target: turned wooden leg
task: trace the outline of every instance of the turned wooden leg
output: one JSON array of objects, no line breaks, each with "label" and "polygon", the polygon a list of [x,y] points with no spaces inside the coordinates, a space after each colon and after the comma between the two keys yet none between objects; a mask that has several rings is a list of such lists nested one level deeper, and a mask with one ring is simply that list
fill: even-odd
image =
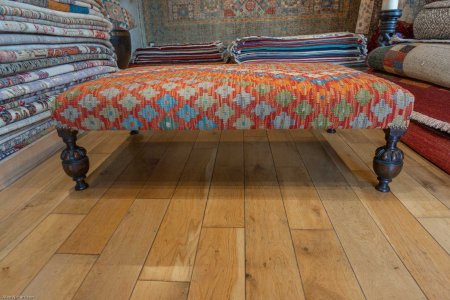
[{"label": "turned wooden leg", "polygon": [[137,130],[131,130],[130,133],[130,135],[135,135],[139,134],[139,131]]},{"label": "turned wooden leg", "polygon": [[376,187],[377,190],[381,192],[390,192],[389,183],[401,172],[403,165],[403,161],[404,155],[402,151],[397,148],[397,144],[401,136],[406,132],[406,128],[391,128],[385,130],[386,145],[377,149],[373,161],[373,167],[375,172],[378,176],[379,183]]},{"label": "turned wooden leg", "polygon": [[63,140],[66,145],[66,147],[62,152],[60,157],[62,161],[62,165],[64,170],[66,174],[73,178],[76,183],[75,190],[79,191],[87,189],[88,185],[85,181],[86,175],[89,169],[89,160],[86,154],[86,150],[83,148],[76,145],[78,131],[73,129],[62,127],[58,127],[57,130],[58,134]]},{"label": "turned wooden leg", "polygon": [[328,128],[327,131],[327,133],[331,134],[335,134],[336,133],[336,129],[332,128]]}]

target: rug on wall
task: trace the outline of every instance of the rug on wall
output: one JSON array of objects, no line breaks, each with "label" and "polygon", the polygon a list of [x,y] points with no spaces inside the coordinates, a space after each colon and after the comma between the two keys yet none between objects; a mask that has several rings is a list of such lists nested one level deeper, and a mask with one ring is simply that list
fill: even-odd
[{"label": "rug on wall", "polygon": [[227,43],[239,37],[260,35],[271,36],[280,36],[345,31],[354,31],[359,8],[360,0],[143,0],[144,14],[147,42],[159,44],[198,42],[221,40]]}]

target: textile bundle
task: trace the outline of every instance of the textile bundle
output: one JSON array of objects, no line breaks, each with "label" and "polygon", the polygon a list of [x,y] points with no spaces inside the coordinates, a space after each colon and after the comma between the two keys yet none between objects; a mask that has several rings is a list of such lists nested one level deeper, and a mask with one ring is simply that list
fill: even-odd
[{"label": "textile bundle", "polygon": [[229,50],[231,55],[237,63],[255,63],[300,62],[304,63],[315,62],[325,62],[350,66],[363,66],[367,53],[367,42],[365,37],[361,34],[357,34],[346,32],[340,33],[332,33],[296,36],[284,37],[248,37],[236,40],[230,45]]},{"label": "textile bundle", "polygon": [[219,41],[209,43],[189,44],[155,46],[144,48],[140,48],[135,51],[133,62],[135,64],[161,64],[168,63],[166,64],[189,63],[214,63],[223,61],[224,49],[223,43]]},{"label": "textile bundle", "polygon": [[53,97],[75,85],[104,76],[117,70],[114,50],[109,40],[112,24],[105,16],[102,2],[98,0],[0,0],[0,161],[53,130],[53,121],[50,120]]}]

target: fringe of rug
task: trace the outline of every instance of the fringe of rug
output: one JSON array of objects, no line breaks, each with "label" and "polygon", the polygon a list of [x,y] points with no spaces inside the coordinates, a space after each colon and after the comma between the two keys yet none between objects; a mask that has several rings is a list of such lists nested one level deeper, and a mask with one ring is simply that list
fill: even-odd
[{"label": "fringe of rug", "polygon": [[419,123],[423,124],[427,126],[450,134],[450,123],[449,123],[439,120],[433,118],[417,112],[413,111],[411,115],[411,120],[417,121]]}]

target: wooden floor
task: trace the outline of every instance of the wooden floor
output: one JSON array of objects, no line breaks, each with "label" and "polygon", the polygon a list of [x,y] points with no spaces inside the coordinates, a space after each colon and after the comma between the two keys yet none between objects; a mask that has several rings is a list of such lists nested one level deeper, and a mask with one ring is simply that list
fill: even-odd
[{"label": "wooden floor", "polygon": [[0,193],[0,296],[24,295],[42,299],[300,299],[450,299],[450,177],[403,145],[406,156],[404,171],[391,185],[393,192],[384,194],[374,190],[375,178],[371,168],[374,149],[384,143],[382,132],[377,130],[340,131],[333,135],[320,131],[257,131],[143,133],[136,136],[120,133],[92,132],[81,138],[79,143],[90,152],[91,169],[88,179],[91,188],[82,192],[73,192],[73,182],[62,172],[58,153]]}]

